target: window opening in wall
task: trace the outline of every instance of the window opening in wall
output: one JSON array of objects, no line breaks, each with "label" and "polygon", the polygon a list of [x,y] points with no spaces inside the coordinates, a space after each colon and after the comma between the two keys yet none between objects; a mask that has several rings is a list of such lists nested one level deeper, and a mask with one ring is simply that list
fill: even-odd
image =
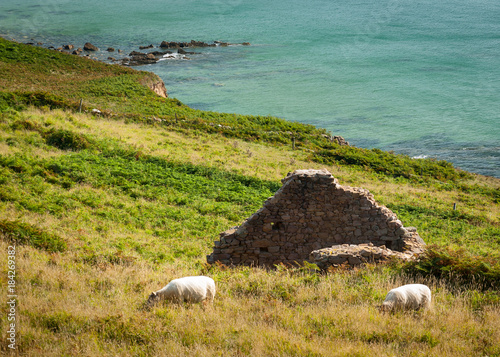
[{"label": "window opening in wall", "polygon": [[279,230],[282,226],[282,222],[271,222],[272,231],[273,230]]}]

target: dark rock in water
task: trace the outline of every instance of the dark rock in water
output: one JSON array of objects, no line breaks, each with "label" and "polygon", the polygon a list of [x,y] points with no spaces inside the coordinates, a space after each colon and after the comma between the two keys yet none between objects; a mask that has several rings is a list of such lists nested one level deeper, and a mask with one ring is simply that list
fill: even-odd
[{"label": "dark rock in water", "polygon": [[81,48],[77,48],[79,49],[73,51],[72,54],[76,55],[80,55],[81,54],[83,50]]},{"label": "dark rock in water", "polygon": [[[215,41],[212,43],[208,43],[200,41],[191,40],[190,42],[185,42],[163,41],[160,45],[161,48],[165,48],[180,49],[188,47],[213,47],[218,46],[225,47],[231,45],[231,43],[219,41]],[[245,45],[247,46],[251,44],[249,42],[245,42],[240,45]]]},{"label": "dark rock in water", "polygon": [[156,63],[157,61],[155,54],[151,53],[146,54],[141,52],[133,51],[129,54],[130,58],[125,58],[122,60],[122,64],[132,66],[151,64]]},{"label": "dark rock in water", "polygon": [[152,51],[154,52],[149,52],[149,54],[152,54],[156,56],[161,56],[166,54],[170,54],[173,52],[169,51]]},{"label": "dark rock in water", "polygon": [[122,53],[123,51],[120,49],[118,49],[118,53]]},{"label": "dark rock in water", "polygon": [[98,51],[99,49],[99,48],[95,46],[90,43],[86,42],[83,49],[86,51]]},{"label": "dark rock in water", "polygon": [[107,59],[114,62],[115,60],[116,62],[116,58],[112,57],[108,57]]},{"label": "dark rock in water", "polygon": [[201,54],[198,52],[194,52],[186,51],[181,48],[179,48],[178,50],[177,48],[177,53],[184,55],[189,54]]},{"label": "dark rock in water", "polygon": [[217,45],[215,44],[210,44],[200,41],[191,40],[190,42],[173,42],[163,41],[160,45],[161,48],[171,48],[176,49],[180,48],[193,47],[213,47]]},{"label": "dark rock in water", "polygon": [[72,50],[74,49],[74,45],[70,44],[65,45],[63,46],[64,50]]},{"label": "dark rock in water", "polygon": [[116,50],[112,47],[108,47],[107,50],[109,52],[113,52]]},{"label": "dark rock in water", "polygon": [[169,42],[165,41],[162,41],[160,45],[160,48],[169,48],[170,45]]},{"label": "dark rock in water", "polygon": [[143,50],[144,49],[154,48],[153,44],[151,44],[147,46],[139,46],[139,49]]},{"label": "dark rock in water", "polygon": [[[162,41],[162,43],[160,45],[161,48],[176,48],[181,47],[181,43],[176,42],[172,42]],[[182,47],[184,47],[183,45]]]},{"label": "dark rock in water", "polygon": [[37,45],[41,45],[40,46],[44,44],[42,42],[38,42]]},{"label": "dark rock in water", "polygon": [[211,44],[206,43],[201,41],[197,41],[191,40],[191,42],[189,44],[190,47],[213,47],[217,45],[215,43]]}]

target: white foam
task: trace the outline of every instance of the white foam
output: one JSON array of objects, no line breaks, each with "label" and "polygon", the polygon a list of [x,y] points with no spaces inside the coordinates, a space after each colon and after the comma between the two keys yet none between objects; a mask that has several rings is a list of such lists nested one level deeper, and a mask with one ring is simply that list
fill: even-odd
[{"label": "white foam", "polygon": [[178,53],[170,53],[163,55],[163,58],[159,60],[177,59],[184,59],[186,56],[182,54]]}]

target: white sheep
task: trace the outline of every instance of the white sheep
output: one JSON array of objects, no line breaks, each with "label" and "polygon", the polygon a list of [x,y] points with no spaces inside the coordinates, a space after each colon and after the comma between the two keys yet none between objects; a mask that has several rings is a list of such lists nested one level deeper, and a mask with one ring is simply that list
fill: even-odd
[{"label": "white sheep", "polygon": [[431,291],[426,285],[420,284],[407,284],[389,291],[383,303],[380,307],[380,311],[393,311],[416,310],[421,308],[425,309],[430,308],[431,300]]},{"label": "white sheep", "polygon": [[214,298],[216,291],[215,283],[213,279],[205,276],[190,276],[172,280],[166,286],[150,295],[147,301],[147,306],[151,306],[157,302],[163,300],[167,300],[179,303],[184,302],[197,303],[202,302],[207,303],[213,303]]}]

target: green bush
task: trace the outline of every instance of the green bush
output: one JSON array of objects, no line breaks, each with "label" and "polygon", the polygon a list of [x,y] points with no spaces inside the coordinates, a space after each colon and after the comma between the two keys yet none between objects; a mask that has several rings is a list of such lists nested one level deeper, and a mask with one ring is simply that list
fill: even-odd
[{"label": "green bush", "polygon": [[498,257],[490,256],[485,257],[481,256],[474,256],[469,253],[463,248],[455,250],[448,247],[443,247],[434,245],[428,247],[421,257],[416,261],[408,263],[403,267],[403,271],[411,275],[422,275],[427,276],[431,275],[441,279],[445,279],[452,285],[458,286],[466,284],[478,285],[484,289],[500,289],[500,262]]},{"label": "green bush", "polygon": [[0,220],[0,233],[2,233],[4,239],[8,240],[21,245],[28,245],[51,252],[60,252],[66,250],[67,246],[66,242],[61,238],[53,234],[48,233],[32,225],[18,221]]},{"label": "green bush", "polygon": [[456,170],[451,163],[445,161],[441,161],[430,159],[413,159],[405,155],[398,155],[378,149],[363,149],[350,146],[342,146],[333,144],[330,148],[326,148],[318,151],[313,154],[313,160],[326,164],[338,164],[358,166],[371,171],[394,177],[401,177],[413,180],[429,179],[430,178],[442,181],[455,181],[461,178],[471,176],[467,173]]},{"label": "green bush", "polygon": [[20,91],[6,92],[0,91],[0,112],[6,111],[10,108],[17,110],[23,110],[30,106],[41,107],[46,107],[51,109],[62,108],[71,108],[76,109],[78,105],[60,96],[50,93],[42,91],[28,92],[30,91]]},{"label": "green bush", "polygon": [[76,134],[70,131],[62,129],[55,130],[51,130],[45,134],[45,139],[47,144],[58,148],[62,150],[72,150],[77,151],[89,148],[91,145],[90,141],[82,134]]}]

